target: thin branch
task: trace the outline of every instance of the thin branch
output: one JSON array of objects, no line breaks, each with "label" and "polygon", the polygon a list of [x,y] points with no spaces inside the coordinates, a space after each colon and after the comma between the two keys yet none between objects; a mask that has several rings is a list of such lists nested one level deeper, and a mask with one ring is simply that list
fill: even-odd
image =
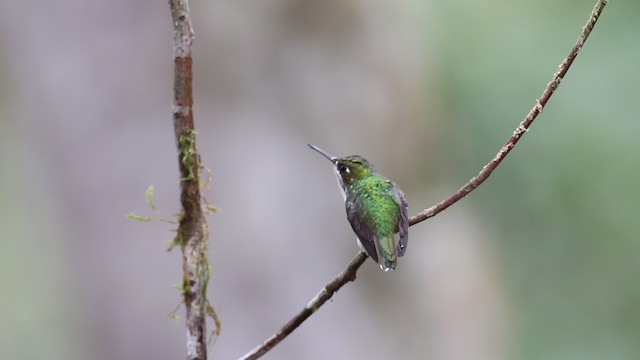
[{"label": "thin branch", "polygon": [[175,242],[181,246],[183,258],[183,299],[186,309],[186,326],[187,334],[186,351],[188,360],[207,360],[206,315],[209,304],[206,297],[206,290],[209,279],[209,266],[207,258],[207,247],[208,229],[202,206],[202,198],[200,190],[200,157],[196,147],[194,122],[192,108],[193,104],[192,89],[192,48],[194,36],[187,0],[169,0],[173,24],[174,83],[173,114],[174,129],[179,158],[180,185],[181,189],[180,196],[182,211]]},{"label": "thin branch", "polygon": [[283,339],[300,325],[337,292],[337,290],[348,282],[355,280],[357,270],[364,262],[368,257],[365,252],[360,251],[350,263],[347,268],[330,282],[311,300],[307,306],[288,322],[275,334],[241,358],[242,360],[257,359],[273,348]]},{"label": "thin branch", "polygon": [[[477,175],[472,178],[455,193],[433,206],[420,212],[409,220],[409,225],[414,225],[434,216],[443,211],[470,193],[485,181],[515,146],[520,139],[527,131],[534,120],[542,112],[544,107],[560,84],[594,27],[609,0],[599,0],[595,6],[588,21],[583,28],[580,36],[568,55],[561,63],[558,70],[553,76],[552,80],[547,85],[540,98],[524,119],[518,126],[506,143],[491,160],[482,169]],[[240,360],[252,360],[257,359],[277,345],[326,302],[336,292],[349,281],[354,281],[359,267],[363,264],[367,257],[366,253],[360,251],[344,271],[321,290],[302,311],[297,314],[278,331],[259,346],[243,356]]]},{"label": "thin branch", "polygon": [[599,18],[601,13],[609,0],[599,0],[593,10],[589,19],[583,28],[581,34],[576,43],[567,56],[559,66],[558,70],[553,76],[552,80],[547,85],[540,98],[524,119],[514,131],[511,137],[490,162],[486,164],[480,172],[456,192],[436,205],[424,210],[410,219],[410,226],[434,216],[463,198],[485,181],[514,147],[530,126],[537,116],[542,112],[544,107],[560,84],[594,27]]}]

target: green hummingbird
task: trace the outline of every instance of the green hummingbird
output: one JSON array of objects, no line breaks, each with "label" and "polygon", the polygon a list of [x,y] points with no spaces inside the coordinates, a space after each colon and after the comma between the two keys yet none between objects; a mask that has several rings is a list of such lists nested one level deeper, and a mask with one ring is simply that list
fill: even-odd
[{"label": "green hummingbird", "polygon": [[333,163],[336,176],[343,195],[348,220],[357,236],[358,243],[363,250],[386,271],[395,269],[397,262],[397,257],[403,256],[406,250],[408,241],[408,204],[405,193],[393,182],[381,176],[367,160],[358,155],[354,155],[338,158],[313,145],[307,144],[310,148],[316,151]]}]

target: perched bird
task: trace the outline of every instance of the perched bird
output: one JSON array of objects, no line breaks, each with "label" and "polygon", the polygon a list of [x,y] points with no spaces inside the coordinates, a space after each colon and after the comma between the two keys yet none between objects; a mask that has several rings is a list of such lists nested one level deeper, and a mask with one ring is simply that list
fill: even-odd
[{"label": "perched bird", "polygon": [[309,147],[318,152],[333,163],[335,173],[343,195],[348,220],[357,236],[358,242],[361,248],[386,271],[395,269],[398,257],[403,256],[406,250],[408,241],[408,204],[405,193],[393,182],[381,176],[367,160],[358,155],[354,155],[338,158],[309,143]]}]

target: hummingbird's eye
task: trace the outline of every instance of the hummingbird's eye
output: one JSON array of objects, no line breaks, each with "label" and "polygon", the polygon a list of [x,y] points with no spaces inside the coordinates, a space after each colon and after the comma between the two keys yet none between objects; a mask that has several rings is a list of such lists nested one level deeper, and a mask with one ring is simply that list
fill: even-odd
[{"label": "hummingbird's eye", "polygon": [[340,165],[338,168],[339,172],[342,174],[347,174],[351,171],[349,169],[346,165]]}]

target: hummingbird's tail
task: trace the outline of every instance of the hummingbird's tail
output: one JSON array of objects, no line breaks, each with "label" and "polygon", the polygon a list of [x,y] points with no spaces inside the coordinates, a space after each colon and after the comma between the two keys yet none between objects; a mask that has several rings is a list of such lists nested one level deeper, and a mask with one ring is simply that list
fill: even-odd
[{"label": "hummingbird's tail", "polygon": [[385,271],[394,270],[396,266],[397,262],[396,245],[395,236],[388,237],[374,238],[379,265]]}]

